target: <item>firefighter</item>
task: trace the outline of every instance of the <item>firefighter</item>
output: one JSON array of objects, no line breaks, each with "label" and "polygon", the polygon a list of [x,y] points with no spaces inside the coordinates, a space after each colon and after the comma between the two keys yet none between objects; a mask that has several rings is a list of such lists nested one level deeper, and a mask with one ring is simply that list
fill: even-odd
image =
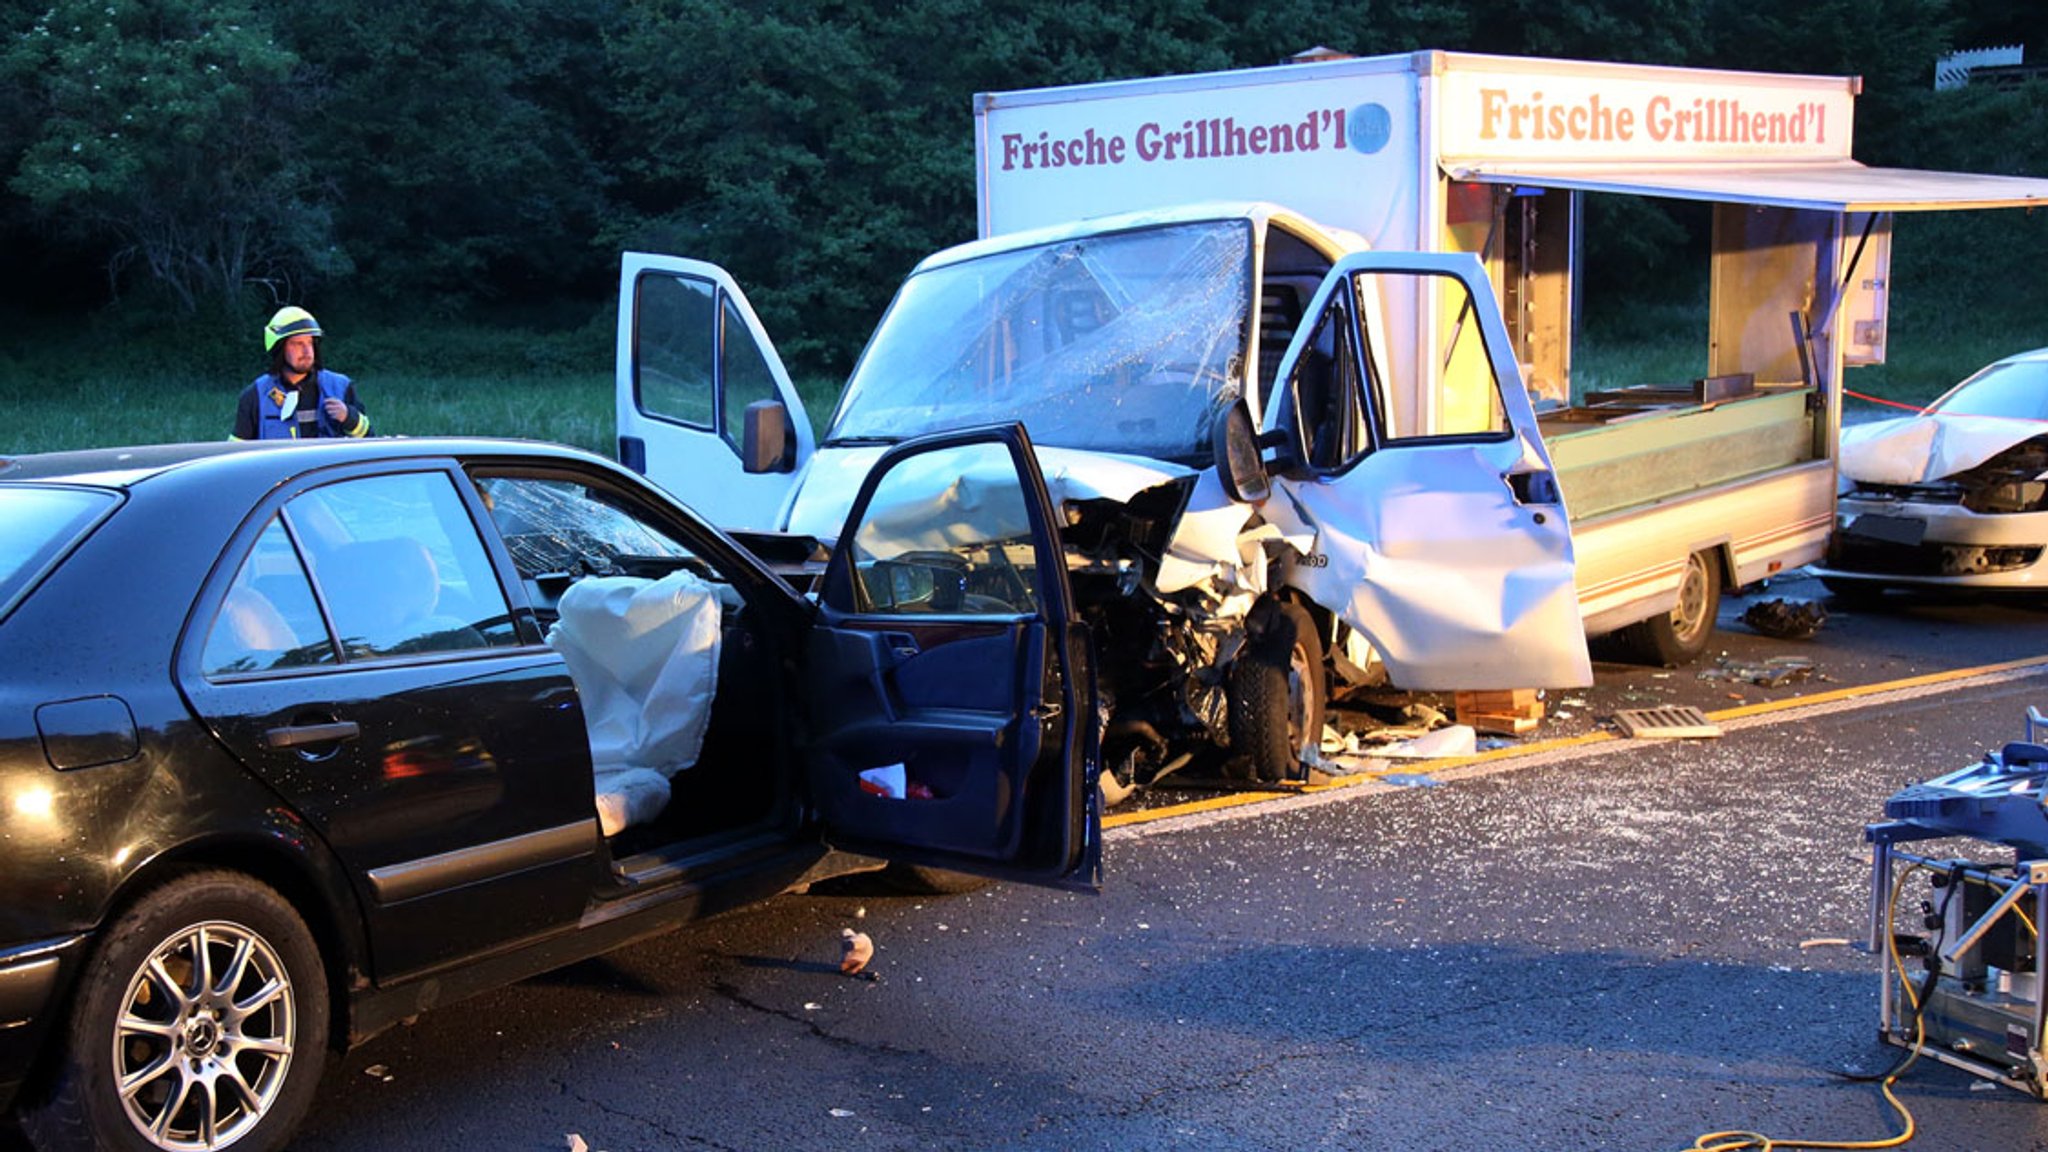
[{"label": "firefighter", "polygon": [[370,418],[357,399],[351,379],[321,367],[319,351],[322,328],[310,313],[294,305],[279,309],[264,326],[264,342],[270,369],[252,382],[240,396],[231,440],[363,437],[370,432]]}]

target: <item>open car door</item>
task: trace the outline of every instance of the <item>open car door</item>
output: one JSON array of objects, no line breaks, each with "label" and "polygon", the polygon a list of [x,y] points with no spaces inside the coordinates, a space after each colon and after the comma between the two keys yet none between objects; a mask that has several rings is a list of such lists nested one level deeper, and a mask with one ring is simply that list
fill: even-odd
[{"label": "open car door", "polygon": [[[1344,256],[1321,285],[1282,362],[1263,421],[1284,459],[1263,513],[1293,539],[1312,541],[1284,577],[1366,636],[1402,688],[1443,690],[1578,686],[1591,683],[1591,670],[1574,582],[1573,547],[1561,496],[1492,293],[1479,262],[1469,255],[1361,252]],[[1394,411],[1396,398],[1425,398],[1419,413]]]},{"label": "open car door", "polygon": [[770,530],[797,469],[814,451],[814,439],[804,406],[762,325],[732,277],[716,265],[668,256],[626,252],[622,262],[615,374],[615,415],[620,462],[672,492],[713,523],[728,529]]},{"label": "open car door", "polygon": [[1075,619],[1052,508],[1030,442],[1019,425],[926,436],[888,451],[866,477],[823,579],[818,617],[807,643],[812,729],[804,751],[810,798],[829,844],[859,854],[1049,886],[1093,891],[1100,879],[1100,811],[1094,674],[1086,625]]}]

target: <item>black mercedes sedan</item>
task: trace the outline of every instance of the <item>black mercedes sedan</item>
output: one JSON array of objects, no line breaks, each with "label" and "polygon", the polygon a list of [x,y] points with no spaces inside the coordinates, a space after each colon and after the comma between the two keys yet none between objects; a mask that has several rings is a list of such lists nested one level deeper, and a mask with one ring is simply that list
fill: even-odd
[{"label": "black mercedes sedan", "polygon": [[1085,890],[1100,882],[1096,692],[1086,632],[1073,618],[1053,514],[1027,437],[1013,425],[926,438],[893,450],[874,468],[811,593],[800,594],[764,560],[631,473],[578,450],[516,441],[399,439],[304,444],[159,446],[0,459],[0,1097],[39,1149],[264,1149],[282,1146],[309,1104],[326,1056],[419,1012],[840,871],[884,866],[929,883],[963,872]]}]

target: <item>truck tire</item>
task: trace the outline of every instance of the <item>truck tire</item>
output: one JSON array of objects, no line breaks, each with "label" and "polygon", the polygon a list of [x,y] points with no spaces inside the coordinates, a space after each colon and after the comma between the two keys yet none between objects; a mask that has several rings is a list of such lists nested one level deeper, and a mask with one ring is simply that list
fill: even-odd
[{"label": "truck tire", "polygon": [[1251,636],[1244,651],[1232,665],[1229,684],[1229,722],[1234,761],[1258,780],[1269,782],[1301,777],[1303,762],[1321,741],[1326,689],[1323,646],[1311,615],[1298,604],[1274,602],[1260,607],[1248,623]]},{"label": "truck tire", "polygon": [[1702,551],[1688,556],[1679,589],[1678,602],[1672,611],[1625,627],[1615,634],[1622,651],[1635,662],[1672,668],[1692,662],[1707,648],[1714,630],[1721,594],[1721,571],[1712,552]]}]

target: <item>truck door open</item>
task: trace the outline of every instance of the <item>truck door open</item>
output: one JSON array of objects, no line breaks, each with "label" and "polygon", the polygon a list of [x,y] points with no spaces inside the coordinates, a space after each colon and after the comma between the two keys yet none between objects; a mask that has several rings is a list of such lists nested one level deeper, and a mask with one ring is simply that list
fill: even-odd
[{"label": "truck door open", "polygon": [[770,530],[797,469],[813,453],[813,436],[802,401],[746,297],[725,270],[699,261],[627,252],[622,265],[615,376],[619,461],[687,500],[700,513],[722,528]]},{"label": "truck door open", "polygon": [[[1477,260],[1461,255],[1355,253],[1341,260],[1319,289],[1281,368],[1279,391],[1265,415],[1268,434],[1286,459],[1264,513],[1294,539],[1313,542],[1289,568],[1286,580],[1332,610],[1372,642],[1396,683],[1419,690],[1589,684],[1591,673],[1574,585],[1572,544],[1561,499],[1495,305]],[[1449,396],[1432,435],[1409,435],[1390,407],[1398,396]]]}]

